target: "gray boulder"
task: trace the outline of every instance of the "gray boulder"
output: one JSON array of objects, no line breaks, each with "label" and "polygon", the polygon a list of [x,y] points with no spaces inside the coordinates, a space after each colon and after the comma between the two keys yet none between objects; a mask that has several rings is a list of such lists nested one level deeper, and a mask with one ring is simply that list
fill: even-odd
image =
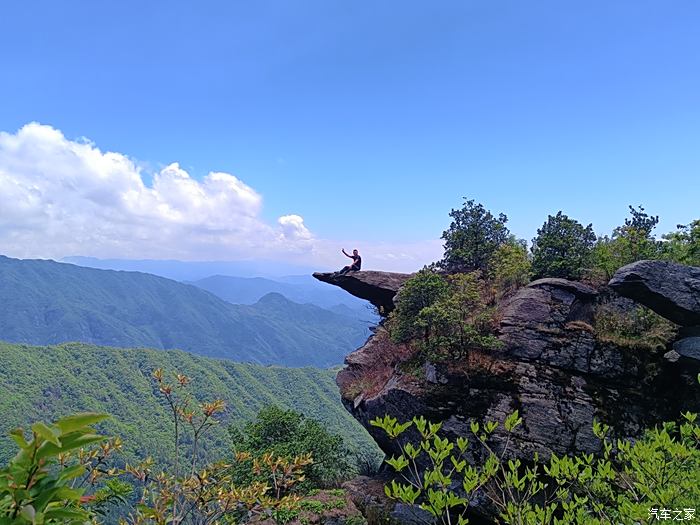
[{"label": "gray boulder", "polygon": [[673,346],[673,350],[682,356],[700,361],[700,337],[686,337],[688,338],[681,339],[675,342]]},{"label": "gray boulder", "polygon": [[700,325],[700,268],[683,265],[668,261],[647,260],[636,262],[620,268],[609,282],[609,286],[622,296],[627,297],[650,308],[657,313],[677,324],[684,326]]}]

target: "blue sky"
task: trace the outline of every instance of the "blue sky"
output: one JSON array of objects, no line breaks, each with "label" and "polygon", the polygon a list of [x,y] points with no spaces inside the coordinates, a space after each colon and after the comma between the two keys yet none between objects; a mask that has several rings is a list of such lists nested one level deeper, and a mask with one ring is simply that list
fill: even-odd
[{"label": "blue sky", "polygon": [[[70,142],[86,136],[101,151],[117,152],[135,161],[147,186],[152,175],[175,162],[197,182],[213,171],[233,174],[261,200],[250,216],[274,229],[280,216],[298,216],[304,223],[289,238],[324,239],[323,249],[353,241],[366,249],[406,251],[433,253],[436,240],[448,223],[447,212],[466,196],[509,215],[513,232],[530,240],[547,215],[561,209],[605,234],[624,219],[628,204],[642,204],[662,218],[660,232],[700,216],[700,4],[694,1],[540,2],[505,1],[381,2],[356,1],[94,2],[5,2],[0,15],[0,129],[9,137],[33,120],[59,131]],[[38,237],[18,237],[21,227],[7,219],[1,226],[0,251],[23,254],[18,242],[34,243]],[[188,253],[163,248],[162,256],[222,258],[226,253],[198,252],[195,245]],[[45,255],[74,255],[80,245],[55,246]],[[40,155],[47,148],[27,138],[25,156]],[[35,159],[24,157],[19,165],[36,172]],[[113,249],[82,254],[113,256]],[[108,236],[112,226],[101,229],[100,237]]]}]

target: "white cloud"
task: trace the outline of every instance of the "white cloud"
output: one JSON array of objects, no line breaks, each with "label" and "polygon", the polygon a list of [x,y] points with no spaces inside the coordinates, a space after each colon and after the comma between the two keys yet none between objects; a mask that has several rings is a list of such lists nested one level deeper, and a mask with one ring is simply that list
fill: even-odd
[{"label": "white cloud", "polygon": [[[122,153],[104,152],[87,140],[68,140],[58,129],[32,122],[13,134],[0,131],[0,252],[17,257],[59,257],[78,254],[98,257],[141,258],[176,258],[184,260],[223,260],[289,257],[298,263],[329,265],[344,263],[337,255],[340,243],[315,238],[300,215],[290,214],[279,217],[273,226],[261,219],[262,196],[234,175],[213,171],[201,180],[194,179],[175,162],[152,174],[152,184],[146,185],[142,166]],[[398,270],[414,269],[433,259],[434,242],[411,245],[364,245],[373,254],[374,266]]]},{"label": "white cloud", "polygon": [[286,215],[278,218],[278,223],[282,230],[282,237],[287,240],[312,240],[312,234],[304,224],[303,218],[298,215]]}]

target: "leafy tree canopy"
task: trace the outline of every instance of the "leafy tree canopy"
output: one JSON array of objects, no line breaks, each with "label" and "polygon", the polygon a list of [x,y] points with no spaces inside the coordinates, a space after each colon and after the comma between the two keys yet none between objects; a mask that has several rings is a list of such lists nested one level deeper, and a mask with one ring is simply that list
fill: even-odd
[{"label": "leafy tree canopy", "polygon": [[676,261],[685,264],[696,266],[700,266],[700,219],[692,221],[689,225],[677,225],[677,231],[663,236],[665,241],[663,244],[664,258]]},{"label": "leafy tree canopy", "polygon": [[585,227],[577,221],[559,211],[555,216],[550,215],[547,220],[537,232],[537,236],[532,242],[532,252],[533,256],[532,267],[534,278],[549,277],[557,277],[571,279],[579,278],[589,259],[596,237],[591,224]]},{"label": "leafy tree canopy", "polygon": [[663,246],[654,238],[652,233],[659,221],[658,217],[647,214],[642,206],[636,208],[629,206],[630,216],[625,220],[624,224],[615,228],[611,236],[600,237],[592,253],[593,276],[605,281],[609,280],[617,269],[623,266],[639,260],[648,259],[658,259],[661,255]]},{"label": "leafy tree canopy", "polygon": [[452,219],[450,226],[442,235],[445,252],[440,266],[449,273],[466,272],[477,270],[487,271],[495,251],[509,240],[511,234],[506,226],[508,220],[506,215],[502,213],[496,217],[481,204],[471,200],[466,200],[461,209],[452,209],[449,215]]},{"label": "leafy tree canopy", "polygon": [[502,294],[510,292],[528,283],[532,272],[532,266],[524,240],[517,240],[513,235],[506,243],[502,245],[495,251],[490,264],[492,276],[496,290]]},{"label": "leafy tree canopy", "polygon": [[616,228],[614,233],[614,237],[625,236],[637,236],[651,239],[653,230],[655,229],[659,221],[659,217],[650,215],[646,213],[644,208],[640,205],[637,209],[630,205],[629,208],[631,217],[626,219],[623,226]]},{"label": "leafy tree canopy", "polygon": [[[329,432],[323,424],[316,420],[308,418],[293,410],[286,410],[270,404],[258,413],[256,420],[247,424],[242,429],[230,426],[229,431],[236,453],[248,453],[252,459],[271,454],[277,457],[291,458],[301,456],[310,455],[314,462],[306,470],[305,488],[319,488],[331,485],[349,476],[353,471],[348,450],[340,436]],[[247,468],[242,468],[237,475],[245,477],[251,470]]]}]

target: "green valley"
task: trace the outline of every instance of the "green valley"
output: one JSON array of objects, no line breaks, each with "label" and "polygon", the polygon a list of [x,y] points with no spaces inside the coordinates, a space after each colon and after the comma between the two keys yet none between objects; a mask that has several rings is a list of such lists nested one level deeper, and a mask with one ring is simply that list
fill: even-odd
[{"label": "green valley", "polygon": [[[106,412],[113,416],[100,427],[105,434],[122,437],[126,458],[133,460],[151,455],[159,462],[167,463],[172,456],[172,425],[165,405],[151,377],[154,369],[163,368],[166,374],[182,373],[192,378],[192,389],[199,402],[207,402],[217,398],[224,399],[226,406],[221,425],[215,427],[206,445],[210,457],[221,457],[230,447],[227,431],[228,425],[240,426],[253,418],[262,407],[272,404],[297,411],[320,421],[331,431],[342,436],[351,450],[362,450],[378,453],[376,446],[367,433],[342,406],[332,372],[311,368],[288,368],[235,363],[230,361],[205,358],[179,351],[110,348],[83,344],[67,344],[43,347],[0,343],[0,415],[0,435],[6,436],[11,429],[28,425],[37,420],[52,420],[75,412],[88,411]],[[11,439],[0,439],[0,464],[4,464],[16,448]]]}]

